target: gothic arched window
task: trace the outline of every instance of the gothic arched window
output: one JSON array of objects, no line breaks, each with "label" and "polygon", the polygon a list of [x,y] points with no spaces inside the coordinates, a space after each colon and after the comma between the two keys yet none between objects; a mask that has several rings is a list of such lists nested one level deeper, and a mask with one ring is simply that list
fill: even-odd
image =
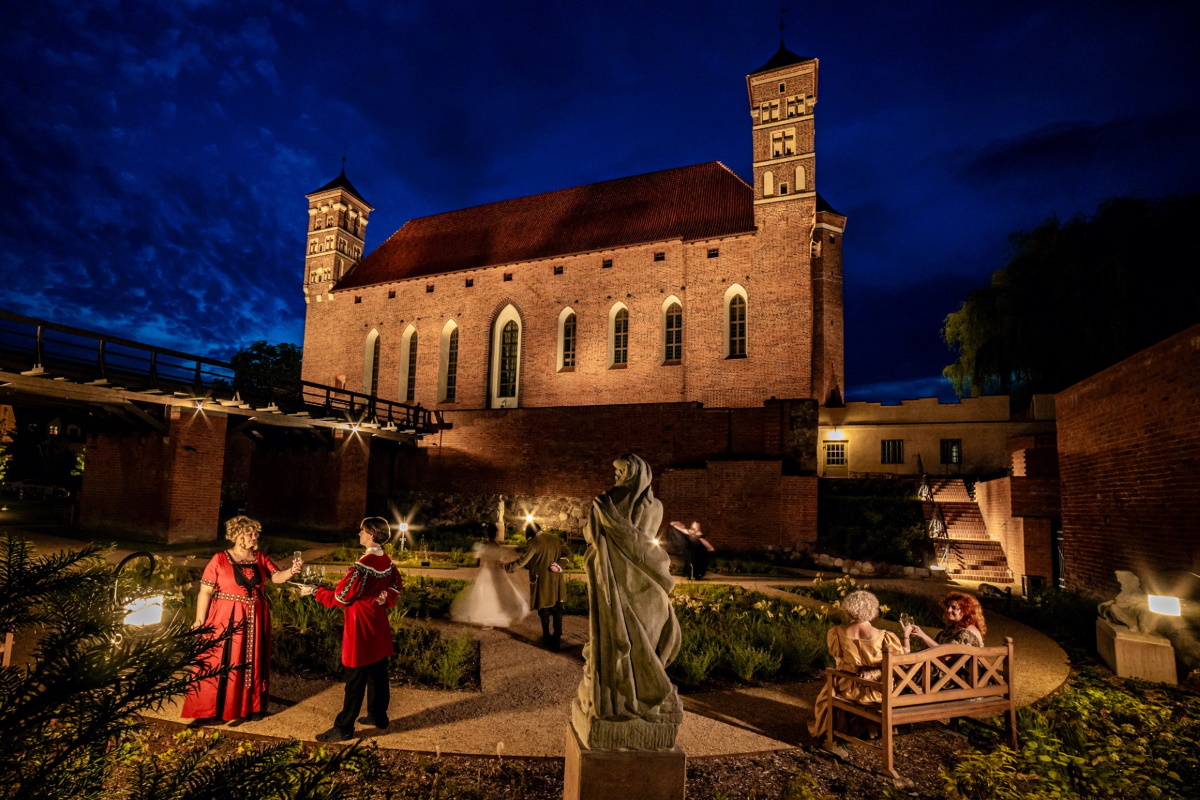
[{"label": "gothic arched window", "polygon": [[662,360],[664,364],[676,364],[681,362],[682,358],[683,326],[683,313],[681,305],[676,298],[672,297],[663,303],[663,341]]},{"label": "gothic arched window", "polygon": [[377,389],[381,347],[379,331],[373,329],[367,336],[364,349],[363,390],[365,394],[374,395]]},{"label": "gothic arched window", "polygon": [[521,335],[521,319],[514,306],[508,305],[500,314],[493,325],[492,338],[492,355],[490,389],[491,404],[493,408],[510,408],[518,406],[520,381]]},{"label": "gothic arched window", "polygon": [[736,284],[728,289],[725,296],[725,326],[724,357],[729,358],[745,358],[747,353],[747,300],[744,288]]},{"label": "gothic arched window", "polygon": [[628,364],[629,356],[629,311],[623,304],[617,303],[610,312],[609,335],[609,361],[610,367],[623,367]]},{"label": "gothic arched window", "polygon": [[573,370],[576,364],[577,319],[573,309],[567,308],[559,314],[558,329],[558,370]]},{"label": "gothic arched window", "polygon": [[439,399],[443,402],[454,402],[456,398],[459,335],[458,324],[451,320],[444,325],[441,340],[441,351],[439,377]]},{"label": "gothic arched window", "polygon": [[398,397],[401,402],[411,403],[415,401],[415,394],[418,334],[414,326],[408,325],[401,337]]}]

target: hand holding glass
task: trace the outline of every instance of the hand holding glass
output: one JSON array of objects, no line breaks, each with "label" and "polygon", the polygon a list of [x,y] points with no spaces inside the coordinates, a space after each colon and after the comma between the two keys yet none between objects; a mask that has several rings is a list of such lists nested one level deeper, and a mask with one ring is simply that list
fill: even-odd
[{"label": "hand holding glass", "polygon": [[913,625],[913,620],[912,616],[906,613],[902,613],[899,617],[900,624],[905,635],[909,634],[909,630]]}]

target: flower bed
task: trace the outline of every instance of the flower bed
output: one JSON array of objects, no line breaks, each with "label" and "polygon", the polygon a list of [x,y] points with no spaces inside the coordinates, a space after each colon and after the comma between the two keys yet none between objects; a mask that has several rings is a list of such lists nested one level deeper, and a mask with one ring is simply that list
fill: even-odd
[{"label": "flower bed", "polygon": [[[782,590],[816,599],[828,604],[835,611],[839,610],[842,602],[849,593],[859,590],[870,590],[880,601],[880,617],[897,622],[902,612],[911,615],[915,623],[923,627],[941,627],[941,606],[936,598],[884,589],[872,589],[869,583],[859,583],[851,576],[842,576],[830,581],[818,573],[812,586],[786,586],[776,587]],[[840,611],[838,623],[847,621],[840,618]]]}]

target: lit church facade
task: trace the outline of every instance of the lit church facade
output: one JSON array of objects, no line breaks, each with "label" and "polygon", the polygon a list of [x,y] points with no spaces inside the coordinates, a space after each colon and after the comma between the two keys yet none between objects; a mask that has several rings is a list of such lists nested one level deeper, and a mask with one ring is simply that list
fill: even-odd
[{"label": "lit church facade", "polygon": [[343,174],[310,195],[305,279],[304,378],[444,411],[613,404],[698,402],[710,407],[754,407],[771,397],[826,399],[844,380],[841,239],[846,221],[818,196],[814,135],[818,63],[783,50],[748,78],[753,154],[753,186],[716,161],[515,199],[411,220],[364,258],[365,231],[372,208]]},{"label": "lit church facade", "polygon": [[306,305],[303,378],[434,409],[445,423],[439,433],[398,451],[372,441],[368,477],[371,512],[383,512],[383,498],[442,522],[478,520],[500,506],[508,514],[531,513],[551,526],[578,531],[592,498],[611,484],[613,457],[635,451],[652,465],[668,519],[702,519],[716,545],[730,549],[793,548],[816,539],[817,404],[840,396],[843,370],[842,238],[846,220],[818,195],[815,144],[818,62],[782,48],[747,80],[753,160],[752,184],[716,161],[519,198],[411,220],[365,256],[365,231],[373,209],[343,174],[311,194],[304,285]]}]

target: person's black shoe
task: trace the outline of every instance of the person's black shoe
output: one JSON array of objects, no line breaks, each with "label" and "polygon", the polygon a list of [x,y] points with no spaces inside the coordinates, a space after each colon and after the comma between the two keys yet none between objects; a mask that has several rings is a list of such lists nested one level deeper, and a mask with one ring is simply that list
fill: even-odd
[{"label": "person's black shoe", "polygon": [[340,742],[347,741],[353,738],[352,732],[347,732],[334,727],[316,736],[315,740],[319,742],[326,743]]},{"label": "person's black shoe", "polygon": [[380,729],[387,729],[389,725],[389,721],[385,719],[377,719],[374,715],[367,715],[359,718],[357,723]]}]

